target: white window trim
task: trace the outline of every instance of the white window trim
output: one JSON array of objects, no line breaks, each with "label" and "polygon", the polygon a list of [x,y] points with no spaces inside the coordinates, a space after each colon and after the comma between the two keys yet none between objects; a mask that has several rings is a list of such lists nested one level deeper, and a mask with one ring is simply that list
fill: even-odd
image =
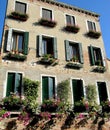
[{"label": "white window trim", "polygon": [[67,25],[66,16],[66,15],[70,15],[70,16],[74,17],[75,21],[75,25],[77,25],[77,23],[75,15],[70,14],[68,13],[64,13],[65,21],[65,25]]},{"label": "white window trim", "polygon": [[85,83],[83,79],[79,78],[71,78],[70,81],[71,92],[72,98],[72,104],[74,105],[73,95],[72,82],[73,79],[78,80],[82,80],[83,84],[83,86],[84,98],[86,98],[86,94]]},{"label": "white window trim", "polygon": [[87,33],[89,31],[88,24],[87,22],[90,21],[90,22],[94,22],[95,24],[96,32],[97,30],[96,22],[88,19],[86,19],[86,25]]},{"label": "white window trim", "polygon": [[15,12],[15,4],[16,2],[20,2],[26,4],[26,14],[28,14],[29,3],[28,2],[24,2],[20,0],[14,0],[13,9]]},{"label": "white window trim", "polygon": [[[18,71],[12,71],[10,70],[6,72],[6,79],[4,83],[4,85],[3,89],[4,87],[3,92],[3,98],[6,97],[7,84],[8,74],[9,73],[18,73],[22,74],[22,78],[23,77],[25,76],[24,72]],[[23,90],[22,91],[23,93]]]},{"label": "white window trim", "polygon": [[97,97],[97,102],[99,106],[100,104],[99,96],[98,87],[97,83],[100,82],[105,82],[106,84],[107,94],[109,101],[110,99],[110,97],[109,88],[107,84],[107,81],[97,80],[96,81],[96,85]]},{"label": "white window trim", "polygon": [[55,93],[56,95],[55,96],[57,97],[57,79],[55,75],[53,75],[41,74],[41,104],[43,102],[42,99],[42,77],[51,77],[55,78]]},{"label": "white window trim", "polygon": [[52,11],[52,20],[55,20],[54,15],[54,10],[51,9],[46,7],[40,7],[40,18],[42,18],[42,9],[46,9]]}]

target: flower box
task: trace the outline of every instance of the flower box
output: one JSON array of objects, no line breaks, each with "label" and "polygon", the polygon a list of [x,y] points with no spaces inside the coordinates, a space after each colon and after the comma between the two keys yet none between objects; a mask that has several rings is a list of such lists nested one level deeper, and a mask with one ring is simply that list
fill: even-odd
[{"label": "flower box", "polygon": [[73,25],[67,24],[65,28],[65,30],[69,32],[78,33],[80,29],[79,26],[75,25]]},{"label": "flower box", "polygon": [[53,19],[45,19],[41,18],[39,22],[41,25],[49,27],[55,27],[57,23],[56,22],[56,21],[51,20]]},{"label": "flower box", "polygon": [[84,66],[80,63],[76,62],[68,62],[66,65],[66,67],[74,69],[79,69],[83,67]]},{"label": "flower box", "polygon": [[89,36],[89,37],[98,39],[101,35],[101,33],[97,31],[89,30],[91,31],[87,32],[87,36]]},{"label": "flower box", "polygon": [[106,70],[107,69],[103,66],[94,66],[92,69],[93,72],[104,73]]},{"label": "flower box", "polygon": [[41,58],[40,63],[43,64],[54,66],[58,64],[58,60],[54,58],[53,58],[51,54],[47,54],[45,55]]},{"label": "flower box", "polygon": [[5,59],[17,61],[25,61],[27,58],[27,56],[22,54],[14,54],[10,52],[11,53],[9,53],[3,58]]},{"label": "flower box", "polygon": [[15,12],[11,12],[10,16],[9,14],[9,18],[10,18],[22,21],[27,21],[28,17],[28,15],[27,14],[23,14],[13,11]]}]

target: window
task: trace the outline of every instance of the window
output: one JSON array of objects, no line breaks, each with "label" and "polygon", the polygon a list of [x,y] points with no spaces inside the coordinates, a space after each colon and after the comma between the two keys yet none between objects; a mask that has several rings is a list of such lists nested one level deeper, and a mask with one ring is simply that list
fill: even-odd
[{"label": "window", "polygon": [[102,56],[101,49],[96,47],[93,47],[92,44],[89,48],[90,58],[91,65],[96,65],[105,66],[105,64]]},{"label": "window", "polygon": [[39,36],[38,37],[38,48],[39,46],[38,55],[41,56],[42,56],[46,54],[50,54],[55,58],[57,58],[57,41],[55,37],[49,37],[41,35]]},{"label": "window", "polygon": [[88,21],[87,20],[88,29],[89,31],[93,30],[91,31],[96,31],[96,26],[94,22]]},{"label": "window", "polygon": [[67,25],[75,25],[75,20],[74,16],[66,15],[66,21]]},{"label": "window", "polygon": [[6,96],[9,96],[11,92],[16,93],[20,95],[22,91],[22,87],[21,89],[22,83],[22,74],[20,73],[13,73],[9,72],[7,78],[7,83]]},{"label": "window", "polygon": [[73,79],[72,82],[73,98],[74,104],[77,102],[79,102],[81,99],[82,101],[82,99],[84,96],[83,83],[83,81],[79,79]]},{"label": "window", "polygon": [[47,9],[44,9],[43,7],[42,12],[42,18],[45,19],[52,20],[52,11]]},{"label": "window", "polygon": [[106,83],[104,82],[97,82],[98,89],[99,99],[100,103],[104,101],[107,101],[108,97]]},{"label": "window", "polygon": [[14,30],[10,28],[8,32],[8,36],[6,50],[9,51],[17,51],[21,53],[26,54],[28,53],[28,43],[29,33],[27,32],[22,32]]},{"label": "window", "polygon": [[25,14],[26,12],[26,5],[27,4],[16,1],[15,4],[15,12],[20,12],[18,13]]},{"label": "window", "polygon": [[65,40],[65,44],[66,54],[66,60],[69,61],[73,60],[73,62],[75,58],[77,61],[78,62],[83,63],[83,56],[82,51],[82,47],[81,43],[77,43],[71,42],[67,40]]},{"label": "window", "polygon": [[42,99],[43,101],[46,100],[50,99],[55,98],[55,79],[56,78],[52,77],[43,76],[42,79]]}]

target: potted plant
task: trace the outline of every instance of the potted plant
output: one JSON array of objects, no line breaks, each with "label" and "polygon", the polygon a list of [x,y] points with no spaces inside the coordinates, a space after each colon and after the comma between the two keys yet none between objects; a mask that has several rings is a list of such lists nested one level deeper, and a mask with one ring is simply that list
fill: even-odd
[{"label": "potted plant", "polygon": [[89,37],[98,39],[101,35],[101,32],[96,31],[92,30],[91,29],[88,33],[87,31],[87,36],[89,36]]},{"label": "potted plant", "polygon": [[44,26],[53,27],[55,27],[57,23],[57,22],[51,19],[47,19],[41,18],[39,21],[40,24]]},{"label": "potted plant", "polygon": [[58,64],[58,60],[54,58],[53,57],[51,54],[47,54],[43,55],[43,56],[40,61],[41,64],[52,65],[53,66]]},{"label": "potted plant", "polygon": [[28,17],[28,15],[27,14],[23,14],[18,12],[13,11],[15,12],[11,12],[10,16],[9,14],[9,18],[10,18],[22,21],[27,21]]},{"label": "potted plant", "polygon": [[104,112],[105,112],[109,113],[110,111],[110,101],[109,100],[101,102],[102,110]]},{"label": "potted plant", "polygon": [[78,33],[80,29],[78,25],[75,25],[67,24],[65,28],[65,30],[70,32],[77,33]]},{"label": "potted plant", "polygon": [[5,56],[4,58],[7,59],[17,61],[25,61],[27,58],[27,56],[19,53],[18,54],[16,53],[10,52],[6,55]]},{"label": "potted plant", "polygon": [[93,73],[94,72],[104,73],[106,70],[107,69],[103,66],[94,66],[92,69]]},{"label": "potted plant", "polygon": [[67,68],[77,69],[81,69],[83,66],[81,63],[77,62],[68,62],[66,65]]}]

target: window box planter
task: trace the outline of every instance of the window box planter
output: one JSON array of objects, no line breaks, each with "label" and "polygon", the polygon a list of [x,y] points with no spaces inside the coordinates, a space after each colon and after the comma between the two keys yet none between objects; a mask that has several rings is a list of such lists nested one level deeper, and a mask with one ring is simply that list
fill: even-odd
[{"label": "window box planter", "polygon": [[80,29],[79,26],[75,25],[68,25],[70,24],[66,25],[65,30],[69,32],[78,33]]},{"label": "window box planter", "polygon": [[57,22],[50,19],[45,19],[41,18],[39,22],[41,25],[49,27],[55,27],[57,23]]},{"label": "window box planter", "polygon": [[76,62],[68,62],[66,65],[67,68],[78,69],[82,68],[84,66],[80,63]]},{"label": "window box planter", "polygon": [[93,72],[104,73],[106,70],[107,69],[103,66],[94,66],[92,69]]},{"label": "window box planter", "polygon": [[101,35],[101,33],[97,31],[89,30],[91,31],[87,32],[87,36],[89,36],[89,37],[98,39]]},{"label": "window box planter", "polygon": [[10,16],[9,14],[9,18],[10,18],[22,21],[27,21],[28,17],[28,15],[27,14],[23,14],[16,12],[11,12]]},{"label": "window box planter", "polygon": [[22,54],[14,54],[10,52],[11,53],[9,53],[3,58],[6,59],[16,61],[25,61],[27,58],[27,56]]},{"label": "window box planter", "polygon": [[49,65],[53,66],[57,65],[59,61],[57,59],[53,58],[51,54],[47,54],[43,56],[40,61],[41,64]]}]

